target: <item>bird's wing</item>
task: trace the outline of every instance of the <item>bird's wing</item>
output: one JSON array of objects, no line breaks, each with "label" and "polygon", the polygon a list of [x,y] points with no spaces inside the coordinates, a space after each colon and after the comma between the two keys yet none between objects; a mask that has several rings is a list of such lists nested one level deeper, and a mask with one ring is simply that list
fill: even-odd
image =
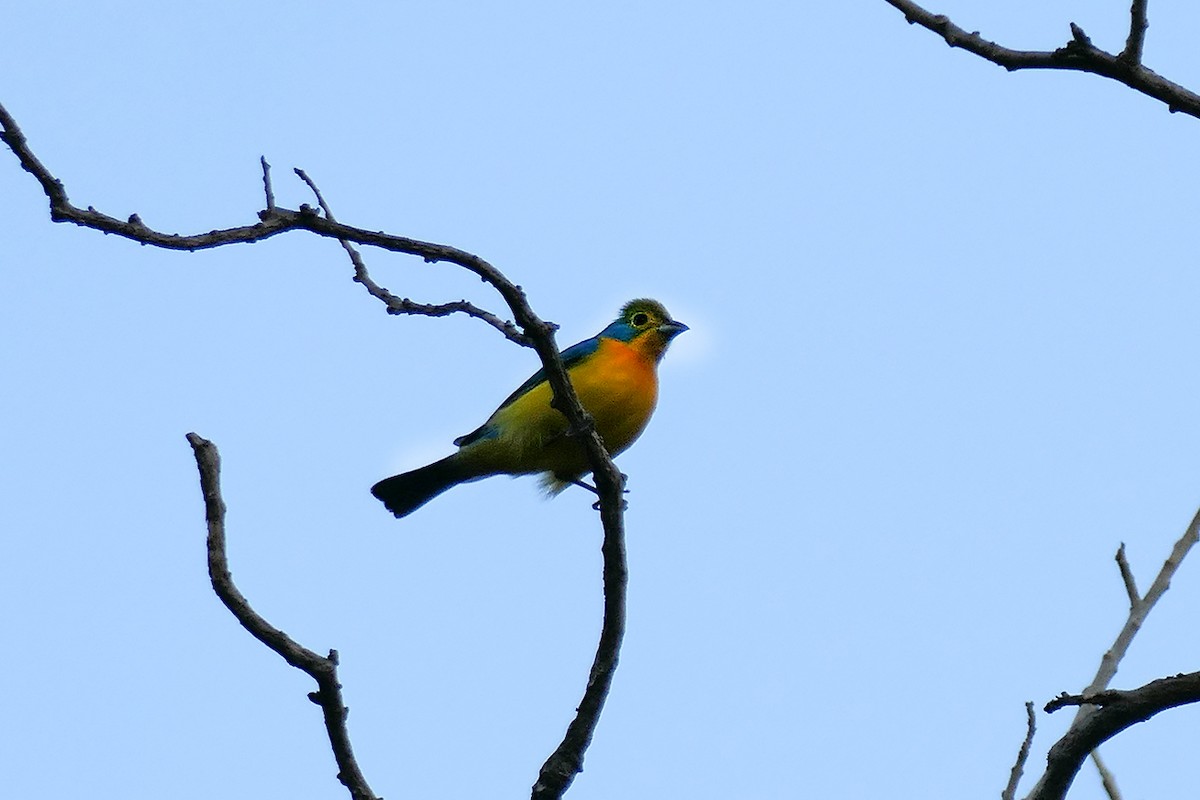
[{"label": "bird's wing", "polygon": [[[575,366],[583,362],[598,349],[600,342],[600,337],[594,337],[573,345],[560,353],[565,368],[568,372]],[[543,367],[536,372],[503,401],[496,410],[498,411],[506,407],[523,395],[546,380],[545,371]],[[454,440],[455,445],[461,447],[472,443],[488,436],[493,433],[488,422],[471,432]]]}]

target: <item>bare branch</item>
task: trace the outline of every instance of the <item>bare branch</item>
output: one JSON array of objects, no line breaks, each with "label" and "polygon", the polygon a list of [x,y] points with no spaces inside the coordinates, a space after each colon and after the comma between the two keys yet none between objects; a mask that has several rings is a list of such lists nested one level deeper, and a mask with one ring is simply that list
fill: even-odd
[{"label": "bare branch", "polygon": [[1131,609],[1136,608],[1141,602],[1141,597],[1136,585],[1136,582],[1129,564],[1126,557],[1125,545],[1122,541],[1120,545],[1115,557],[1130,603]]},{"label": "bare branch", "polygon": [[[1199,510],[1178,541],[1143,599],[1132,608],[1125,624],[1111,647],[1104,655],[1096,675],[1083,694],[1095,693],[1106,687],[1115,675],[1119,665],[1134,637],[1156,603],[1168,589],[1172,578],[1189,551],[1200,538],[1200,512]],[[1084,714],[1085,710],[1081,709],[1080,714]]]},{"label": "bare branch", "polygon": [[1104,742],[1131,726],[1144,721],[1164,710],[1200,701],[1200,671],[1188,674],[1158,679],[1134,690],[1109,690],[1072,695],[1063,694],[1046,705],[1045,710],[1051,712],[1070,705],[1093,706],[1091,713],[1077,718],[1065,735],[1051,747],[1047,757],[1047,769],[1028,800],[1058,800],[1064,797],[1074,777],[1089,754]]},{"label": "bare branch", "polygon": [[1023,773],[1024,767],[1027,761],[1036,729],[1036,722],[1033,702],[1026,702],[1027,722],[1027,732],[1019,751],[1016,761],[1010,772],[1009,782],[1001,795],[1002,800],[1014,800],[1016,791]]},{"label": "bare branch", "polygon": [[1122,796],[1116,783],[1115,777],[1107,767],[1101,757],[1098,749],[1094,749],[1090,754],[1099,774],[1104,789],[1109,799],[1110,800],[1122,800]]},{"label": "bare branch", "polygon": [[1130,15],[1130,30],[1123,51],[1119,54],[1119,58],[1133,64],[1140,64],[1142,59],[1145,35],[1148,27],[1147,12],[1147,0],[1132,0]]},{"label": "bare branch", "polygon": [[[1134,603],[1125,624],[1112,646],[1103,656],[1097,673],[1090,685],[1079,695],[1064,694],[1047,704],[1046,711],[1051,712],[1069,705],[1081,706],[1065,735],[1052,746],[1047,757],[1047,768],[1027,800],[1055,800],[1064,796],[1083,761],[1099,744],[1133,724],[1140,722],[1166,708],[1196,701],[1187,692],[1195,692],[1200,700],[1200,673],[1193,673],[1195,683],[1184,680],[1192,675],[1161,679],[1129,692],[1105,689],[1116,674],[1119,664],[1150,611],[1170,586],[1170,582],[1185,557],[1200,537],[1200,511],[1198,511],[1172,550],[1144,598]],[[1118,564],[1123,554],[1123,547],[1118,552]]]},{"label": "bare branch", "polygon": [[[584,449],[596,485],[604,534],[603,542],[605,611],[598,648],[582,701],[561,745],[543,766],[534,790],[538,797],[559,798],[582,767],[583,757],[599,719],[613,677],[624,632],[627,574],[624,539],[624,480],[604,446],[590,415],[582,406],[568,378],[553,334],[557,327],[540,319],[529,305],[522,289],[484,259],[453,247],[342,225],[304,204],[298,211],[270,207],[260,212],[258,224],[185,236],[151,230],[135,215],[125,222],[91,208],[81,209],[70,203],[62,185],[35,156],[14,118],[0,104],[0,138],[14,151],[23,167],[37,178],[50,202],[51,220],[69,222],[165,249],[194,251],[239,243],[257,242],[291,230],[305,230],[320,236],[422,257],[428,262],[451,262],[471,272],[493,287],[507,303],[516,324],[538,355],[552,391],[551,405],[567,418],[570,434]],[[429,307],[437,314],[469,311],[466,303]],[[321,693],[322,704],[328,699]]]},{"label": "bare branch", "polygon": [[1046,69],[1069,70],[1095,74],[1117,81],[1139,92],[1166,104],[1171,112],[1181,112],[1200,119],[1200,96],[1144,67],[1140,61],[1144,27],[1134,36],[1134,27],[1145,20],[1145,1],[1134,0],[1130,39],[1136,47],[1131,50],[1129,42],[1120,56],[1095,47],[1080,27],[1071,22],[1072,38],[1062,47],[1052,51],[1027,51],[1011,49],[985,39],[977,33],[968,32],[956,25],[946,16],[933,14],[911,0],[884,0],[901,11],[909,23],[919,25],[939,35],[950,46],[964,49],[1010,71],[1025,69]]},{"label": "bare branch", "polygon": [[327,732],[339,771],[338,778],[347,788],[354,800],[378,800],[366,782],[353,754],[346,725],[347,709],[344,704],[337,673],[338,655],[334,649],[325,658],[299,644],[257,614],[234,584],[230,573],[226,554],[224,521],[226,508],[220,492],[220,459],[216,446],[194,433],[189,433],[186,438],[192,446],[199,470],[208,526],[207,546],[209,574],[215,593],[243,627],[292,666],[302,670],[316,681],[319,690],[308,695],[309,699],[321,707]]},{"label": "bare branch", "polygon": [[[1141,64],[1147,22],[1147,0],[1132,0],[1130,30],[1124,49],[1118,56],[1097,48],[1081,27],[1071,22],[1072,39],[1055,51],[1022,51],[1010,49],[963,30],[943,15],[935,15],[910,0],[885,0],[903,13],[910,24],[918,24],[939,35],[952,47],[959,47],[1010,70],[1025,69],[1063,69],[1092,73],[1115,80],[1137,91],[1164,102],[1172,112],[1181,111],[1200,119],[1200,95],[1163,78]],[[1170,579],[1189,550],[1196,543],[1200,517],[1200,511],[1180,539],[1144,598],[1140,597],[1122,543],[1116,557],[1131,605],[1129,616],[1114,644],[1104,655],[1096,675],[1082,696],[1098,698],[1116,673],[1120,662],[1149,612],[1169,586]],[[1083,703],[1067,733],[1051,750],[1050,763],[1030,798],[1059,797],[1066,791],[1082,760],[1096,745],[1081,749],[1077,744],[1085,732],[1093,732],[1101,726],[1091,718],[1100,712]],[[1060,698],[1059,706],[1072,703]]]}]

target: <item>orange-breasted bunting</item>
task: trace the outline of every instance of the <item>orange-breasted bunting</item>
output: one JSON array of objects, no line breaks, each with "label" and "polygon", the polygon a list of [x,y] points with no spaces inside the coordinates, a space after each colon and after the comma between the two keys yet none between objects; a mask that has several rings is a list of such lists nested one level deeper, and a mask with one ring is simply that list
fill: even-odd
[{"label": "orange-breasted bunting", "polygon": [[[454,440],[459,449],[454,454],[426,466],[384,479],[370,489],[398,519],[405,516],[455,485],[500,474],[519,475],[542,473],[542,484],[552,495],[560,492],[591,470],[581,445],[569,437],[566,417],[551,407],[552,391],[541,369],[514,391],[479,428]],[[561,355],[569,377],[582,405],[591,415],[609,453],[614,456],[626,450],[643,431],[655,407],[658,393],[657,367],[672,339],[688,327],[672,319],[661,303],[648,299],[636,299],[624,305],[618,318],[596,336],[565,349]]]}]

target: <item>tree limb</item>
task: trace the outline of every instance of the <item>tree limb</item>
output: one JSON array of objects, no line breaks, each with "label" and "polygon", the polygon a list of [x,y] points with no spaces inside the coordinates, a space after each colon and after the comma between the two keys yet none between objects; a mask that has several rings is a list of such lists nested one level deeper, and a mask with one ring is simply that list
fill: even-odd
[{"label": "tree limb", "polygon": [[1046,69],[1069,70],[1094,74],[1117,81],[1143,94],[1165,103],[1169,110],[1200,118],[1200,96],[1178,84],[1166,79],[1141,64],[1146,22],[1146,0],[1134,0],[1131,10],[1131,25],[1129,37],[1121,54],[1115,55],[1096,47],[1079,26],[1071,22],[1072,38],[1064,46],[1052,51],[1033,51],[1015,50],[985,39],[975,32],[968,32],[955,24],[946,15],[935,15],[911,0],[884,0],[902,12],[909,23],[919,25],[939,35],[949,46],[963,49],[1011,71],[1026,69]]},{"label": "tree limb", "polygon": [[338,779],[346,786],[354,800],[378,800],[367,783],[353,754],[346,725],[348,710],[344,705],[337,673],[338,655],[336,650],[330,650],[328,657],[323,657],[297,643],[258,614],[233,583],[226,554],[225,521],[226,508],[220,490],[220,458],[216,445],[194,433],[189,433],[186,438],[192,447],[199,471],[208,527],[207,546],[209,575],[215,594],[248,632],[294,667],[303,671],[316,681],[318,689],[307,697],[322,708],[326,729],[338,768]]},{"label": "tree limb", "polygon": [[1064,797],[1070,784],[1083,762],[1096,747],[1131,726],[1144,721],[1164,710],[1200,701],[1200,671],[1158,679],[1134,690],[1109,690],[1071,695],[1063,694],[1046,705],[1045,710],[1049,713],[1070,705],[1094,707],[1092,711],[1071,727],[1065,735],[1051,747],[1047,757],[1047,771],[1028,800],[1047,800]]}]

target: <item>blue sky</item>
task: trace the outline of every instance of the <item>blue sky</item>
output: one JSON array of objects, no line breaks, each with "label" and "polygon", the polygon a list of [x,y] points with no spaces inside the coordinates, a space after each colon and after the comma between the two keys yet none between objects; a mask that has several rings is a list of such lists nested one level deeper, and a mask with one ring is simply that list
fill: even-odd
[{"label": "blue sky", "polygon": [[[234,5],[77,4],[21,7],[0,56],[0,97],[75,203],[184,233],[247,223],[262,204],[258,156],[273,163],[280,204],[312,202],[289,168],[306,168],[343,221],[475,251],[519,282],[565,346],[596,333],[630,297],[655,296],[689,326],[663,362],[660,408],[643,439],[618,462],[630,477],[628,634],[609,704],[570,798],[882,797],[911,790],[928,797],[996,796],[1024,733],[1024,703],[1083,688],[1124,620],[1127,602],[1111,556],[1123,540],[1143,589],[1200,504],[1195,167],[1200,124],[1115,84],[1078,74],[1006,73],[911,26],[881,0],[838,4],[452,4]],[[221,447],[234,579],[263,615],[313,649],[339,648],[354,747],[372,787],[382,796],[524,797],[578,702],[600,625],[599,523],[582,491],[543,501],[533,480],[495,479],[459,488],[398,523],[367,492],[376,479],[445,454],[538,364],[478,321],[392,318],[358,286],[338,244],[297,234],[207,253],[174,254],[50,222],[38,184],[0,153],[0,442],[0,524],[7,545],[0,584],[9,666],[0,796],[343,797],[307,680],[251,639],[213,597],[205,575],[203,510],[186,432],[196,431]],[[1074,20],[1109,50],[1124,42],[1128,2],[946,3],[931,8],[1012,47],[1057,48]],[[1178,796],[1196,781],[1192,743],[1198,711],[1185,708],[1126,734],[1103,750],[1127,797]],[[1123,688],[1195,667],[1200,576],[1186,563],[1113,682]],[[454,268],[365,250],[372,275],[396,293],[429,303],[466,297],[501,312],[500,299]],[[1196,89],[1200,9],[1153,3],[1146,65]],[[1070,717],[1040,715],[1033,768]],[[1071,797],[1101,798],[1099,781],[1085,769]]]}]

